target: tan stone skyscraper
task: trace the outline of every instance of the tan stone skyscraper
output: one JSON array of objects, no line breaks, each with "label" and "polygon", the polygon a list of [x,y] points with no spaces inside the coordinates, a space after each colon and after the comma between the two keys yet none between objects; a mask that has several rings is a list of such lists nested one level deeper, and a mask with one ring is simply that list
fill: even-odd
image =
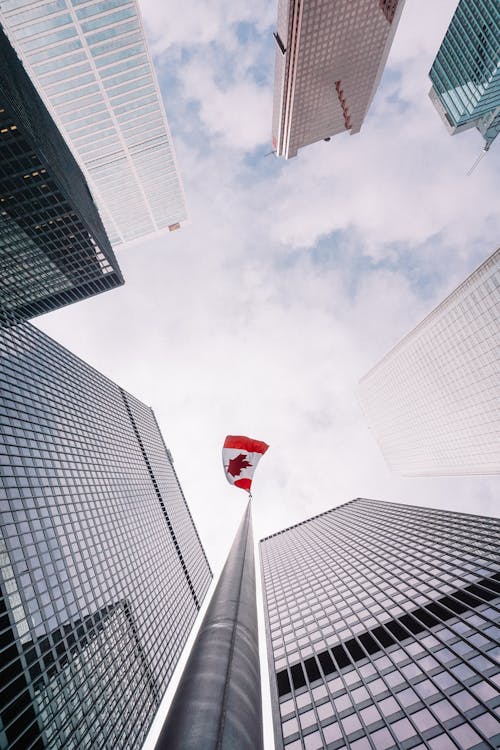
[{"label": "tan stone skyscraper", "polygon": [[273,120],[273,146],[279,156],[290,158],[297,155],[298,149],[347,130],[354,134],[359,132],[380,80],[404,4],[404,0],[334,0],[279,0],[277,25]]}]

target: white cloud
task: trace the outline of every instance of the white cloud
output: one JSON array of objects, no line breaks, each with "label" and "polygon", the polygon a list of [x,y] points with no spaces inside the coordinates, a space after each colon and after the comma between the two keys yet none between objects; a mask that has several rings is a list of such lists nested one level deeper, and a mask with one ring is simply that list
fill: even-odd
[{"label": "white cloud", "polygon": [[[354,395],[358,378],[494,248],[499,234],[496,198],[500,191],[494,151],[470,179],[463,172],[475,150],[468,133],[450,139],[426,97],[426,71],[407,50],[400,68],[402,82],[409,66],[419,81],[420,99],[413,85],[405,113],[388,100],[399,84],[392,79],[383,85],[361,134],[310,147],[289,163],[270,159],[248,163],[243,149],[232,148],[230,98],[240,98],[251,76],[251,52],[242,68],[248,81],[218,83],[224,50],[208,55],[207,71],[202,71],[196,49],[179,72],[180,80],[200,103],[200,121],[186,123],[186,128],[196,127],[208,146],[204,151],[183,141],[181,130],[176,139],[192,221],[177,234],[118,251],[127,286],[45,317],[39,324],[155,408],[212,562],[220,563],[225,551],[219,540],[233,531],[244,500],[223,483],[218,450],[226,433],[243,431],[270,442],[271,449],[261,464],[256,482],[255,532],[262,535],[360,494],[464,509],[473,507],[493,514],[492,483],[488,478],[408,480],[390,476],[366,427]],[[261,101],[258,118],[243,141],[252,149],[270,120]],[[420,35],[424,34],[432,13],[432,4],[421,4]],[[320,237],[327,253],[326,261],[312,254]],[[371,266],[366,257],[390,262],[389,267]],[[216,112],[226,123],[218,133]]]},{"label": "white cloud", "polygon": [[192,100],[198,102],[200,118],[209,136],[221,141],[221,145],[249,152],[261,143],[271,143],[269,113],[272,104],[272,94],[270,89],[259,85],[243,71],[241,76],[233,76],[236,80],[222,87],[217,84],[216,77],[217,67],[208,65],[202,57],[198,55],[191,61],[180,72],[184,98],[188,101]]},{"label": "white cloud", "polygon": [[277,181],[267,187],[272,196],[272,234],[278,241],[300,247],[312,247],[319,237],[339,229],[353,228],[360,234],[368,252],[375,257],[385,256],[393,242],[418,244],[426,241],[436,233],[443,232],[447,241],[461,248],[476,242],[488,230],[491,234],[490,244],[500,235],[500,220],[497,197],[500,184],[494,152],[481,162],[480,169],[467,178],[466,173],[480,150],[480,143],[473,132],[454,137],[448,136],[431,104],[426,99],[410,105],[407,111],[399,113],[397,104],[389,106],[375,102],[374,113],[366,122],[360,134],[353,136],[343,135],[327,143],[319,143],[302,151],[296,159],[285,165]]},{"label": "white cloud", "polygon": [[152,52],[158,54],[173,46],[196,49],[200,45],[216,44],[220,46],[233,46],[235,42],[235,25],[243,23],[253,24],[260,32],[269,27],[274,21],[274,9],[270,3],[260,0],[249,3],[244,0],[219,0],[201,4],[195,0],[141,0],[140,5],[151,42]]}]

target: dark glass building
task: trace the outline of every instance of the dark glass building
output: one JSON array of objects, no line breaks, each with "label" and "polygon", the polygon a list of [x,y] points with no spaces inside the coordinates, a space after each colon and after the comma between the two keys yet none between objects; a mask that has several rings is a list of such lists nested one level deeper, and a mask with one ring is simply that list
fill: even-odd
[{"label": "dark glass building", "polygon": [[81,171],[0,26],[0,325],[27,319],[120,285],[123,279],[96,207]]},{"label": "dark glass building", "polygon": [[500,663],[500,558],[499,554],[500,520],[489,518],[364,499],[357,499],[261,540],[261,559],[274,727],[277,749],[308,750],[349,748],[353,750],[464,750],[500,748]]},{"label": "dark glass building", "polygon": [[183,648],[211,580],[211,572],[177,478],[172,461],[150,409],[29,324],[21,323],[0,330],[0,592],[0,748],[10,750],[92,748],[140,748]]},{"label": "dark glass building", "polygon": [[430,98],[451,134],[459,133],[475,126],[483,136],[487,151],[500,131],[500,7],[497,0],[460,0],[429,74],[432,84]]}]

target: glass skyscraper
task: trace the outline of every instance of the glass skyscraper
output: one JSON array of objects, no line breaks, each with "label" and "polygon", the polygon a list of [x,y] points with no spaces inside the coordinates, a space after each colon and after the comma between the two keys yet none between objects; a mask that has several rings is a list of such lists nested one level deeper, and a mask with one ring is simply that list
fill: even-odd
[{"label": "glass skyscraper", "polygon": [[29,318],[120,285],[123,279],[100,218],[81,171],[0,26],[0,326]]},{"label": "glass skyscraper", "polygon": [[277,750],[339,750],[346,747],[350,750],[489,750],[500,747],[500,647],[500,560],[498,552],[500,520],[359,498],[264,539],[260,545],[273,716]]},{"label": "glass skyscraper", "polygon": [[156,77],[148,49],[136,0],[5,0],[1,3],[0,17],[15,47],[87,175],[112,246],[168,228],[175,229],[186,219],[184,194],[176,164],[173,146]]},{"label": "glass skyscraper", "polygon": [[497,0],[460,0],[429,74],[432,82],[430,98],[452,135],[474,126],[483,134],[486,151],[500,131],[500,8]]},{"label": "glass skyscraper", "polygon": [[370,427],[391,469],[404,475],[500,474],[500,420],[497,407],[500,400],[500,382],[498,376],[498,311],[500,303],[500,249],[498,249],[383,358],[359,383],[359,397]]},{"label": "glass skyscraper", "polygon": [[108,748],[140,748],[187,639],[211,579],[211,571],[152,410],[26,322],[0,331],[0,670],[0,748],[10,750]]},{"label": "glass skyscraper", "polygon": [[272,127],[273,145],[277,155],[288,159],[297,155],[298,149],[323,139],[329,140],[333,136],[344,131],[354,134],[359,132],[379,84],[403,8],[404,0],[337,0],[333,2],[301,2],[297,0],[279,0],[277,19],[273,119]]}]

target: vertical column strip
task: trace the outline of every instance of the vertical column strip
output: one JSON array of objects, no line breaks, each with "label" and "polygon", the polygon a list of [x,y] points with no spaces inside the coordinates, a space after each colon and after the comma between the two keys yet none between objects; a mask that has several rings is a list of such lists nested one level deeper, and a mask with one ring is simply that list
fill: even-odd
[{"label": "vertical column strip", "polygon": [[124,390],[120,388],[120,392],[135,435],[137,440],[156,494],[170,533],[176,551],[196,606],[199,611],[200,604],[179,544],[171,522],[162,496],[155,476],[152,468],[143,442],[133,415]]}]

